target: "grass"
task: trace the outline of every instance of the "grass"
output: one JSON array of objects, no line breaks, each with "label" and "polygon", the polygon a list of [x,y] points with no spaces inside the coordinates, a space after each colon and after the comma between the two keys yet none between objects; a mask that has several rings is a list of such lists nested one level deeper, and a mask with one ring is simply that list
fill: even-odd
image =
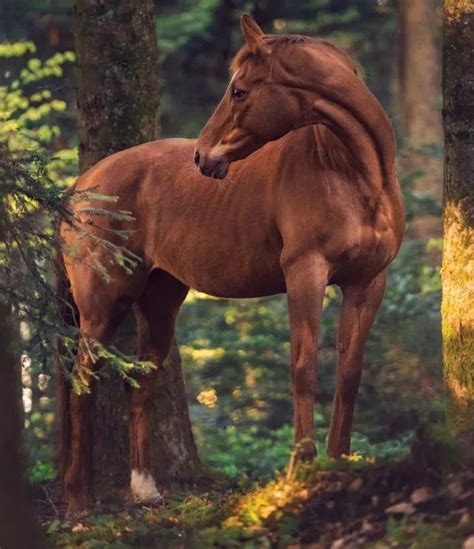
[{"label": "grass", "polygon": [[153,508],[141,507],[132,507],[114,515],[95,515],[75,523],[55,520],[46,527],[50,545],[60,547],[100,548],[104,546],[121,548],[133,546],[148,547],[173,547],[184,546],[205,548],[218,546],[233,547],[267,545],[270,538],[284,545],[297,538],[299,514],[305,501],[309,498],[321,472],[340,471],[352,471],[371,466],[357,454],[345,460],[336,460],[325,457],[319,458],[313,465],[299,465],[289,480],[286,473],[265,484],[247,481],[239,485],[231,481],[223,481],[221,476],[211,489],[188,491],[174,491],[163,506]]},{"label": "grass", "polygon": [[[389,547],[405,547],[415,549],[457,549],[474,529],[472,516],[460,524],[459,518],[450,518],[440,509],[427,513],[422,510],[405,519],[388,518],[384,510],[394,503],[408,500],[414,489],[432,482],[433,490],[446,499],[448,492],[446,486],[457,475],[463,474],[460,453],[445,430],[426,430],[418,433],[410,456],[398,462],[363,455],[357,452],[340,461],[321,456],[311,465],[299,465],[267,482],[245,479],[238,481],[219,476],[206,480],[207,484],[186,491],[174,489],[165,499],[165,505],[158,507],[129,507],[113,515],[95,515],[74,523],[56,520],[46,525],[49,547],[116,548],[136,547],[185,548],[240,547],[285,547],[292,544],[319,542],[331,544],[334,539],[348,535],[360,536],[359,528],[362,521],[375,516],[379,529],[376,537],[362,546],[377,549]],[[426,475],[419,471],[429,471]]]}]

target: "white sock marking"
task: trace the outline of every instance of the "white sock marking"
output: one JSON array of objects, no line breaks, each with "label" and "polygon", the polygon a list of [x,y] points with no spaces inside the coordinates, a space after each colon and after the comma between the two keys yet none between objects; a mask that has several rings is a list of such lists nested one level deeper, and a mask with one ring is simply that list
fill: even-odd
[{"label": "white sock marking", "polygon": [[131,489],[134,497],[137,502],[146,503],[158,503],[162,501],[162,497],[156,487],[156,485],[152,475],[145,471],[140,471],[136,469],[133,469],[131,475]]}]

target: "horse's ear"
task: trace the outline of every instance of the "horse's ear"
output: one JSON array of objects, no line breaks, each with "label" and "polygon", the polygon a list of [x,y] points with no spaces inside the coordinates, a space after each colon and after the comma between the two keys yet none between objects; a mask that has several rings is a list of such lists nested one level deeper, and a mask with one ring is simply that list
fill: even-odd
[{"label": "horse's ear", "polygon": [[263,39],[264,33],[250,14],[243,14],[240,19],[240,26],[246,43],[250,51],[254,54],[258,54],[267,57],[270,53],[270,48]]}]

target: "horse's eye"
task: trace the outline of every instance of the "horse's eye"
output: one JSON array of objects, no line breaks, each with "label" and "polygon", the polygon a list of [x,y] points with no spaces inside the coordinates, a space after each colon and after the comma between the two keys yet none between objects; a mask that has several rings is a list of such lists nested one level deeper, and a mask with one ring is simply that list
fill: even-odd
[{"label": "horse's eye", "polygon": [[237,88],[233,88],[232,91],[232,97],[237,100],[240,100],[244,98],[247,92],[246,92],[243,90]]}]

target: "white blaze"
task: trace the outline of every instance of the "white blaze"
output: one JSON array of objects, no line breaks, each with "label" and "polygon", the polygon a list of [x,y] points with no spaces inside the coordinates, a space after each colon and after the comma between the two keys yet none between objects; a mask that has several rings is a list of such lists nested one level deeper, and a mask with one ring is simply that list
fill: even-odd
[{"label": "white blaze", "polygon": [[232,77],[230,81],[230,84],[232,84],[236,77],[239,71],[236,71]]},{"label": "white blaze", "polygon": [[136,469],[133,469],[131,475],[131,488],[135,501],[143,503],[158,503],[162,501],[162,497],[156,487],[156,485],[152,475],[145,471],[140,471]]}]

